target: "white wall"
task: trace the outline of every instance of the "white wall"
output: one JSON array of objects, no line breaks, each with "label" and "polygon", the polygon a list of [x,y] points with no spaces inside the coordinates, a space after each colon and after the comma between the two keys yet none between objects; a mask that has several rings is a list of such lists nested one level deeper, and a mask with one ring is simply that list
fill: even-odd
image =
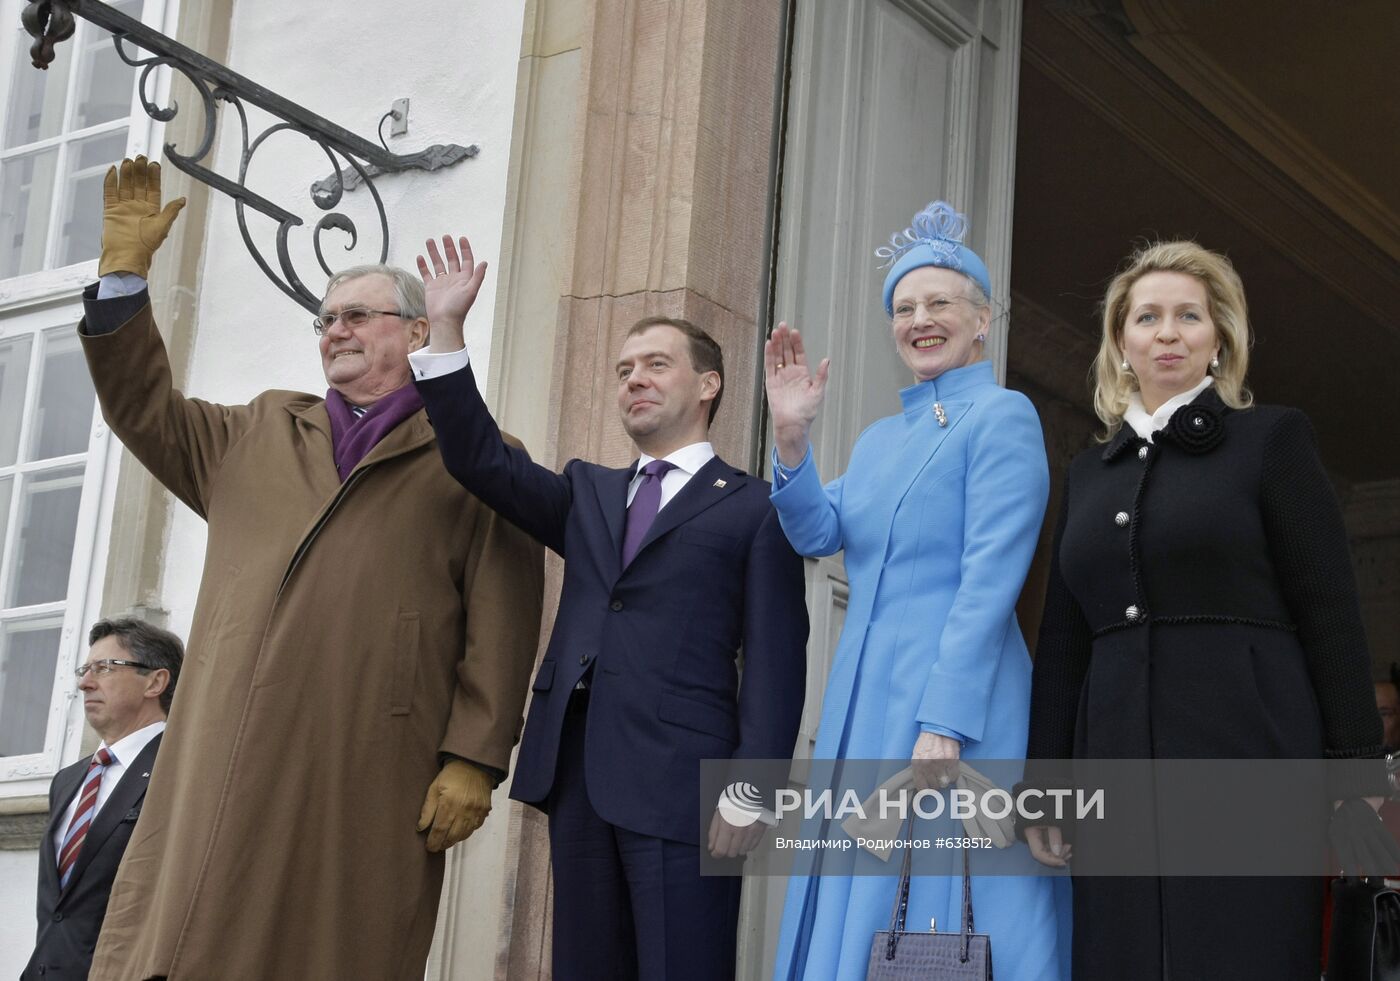
[{"label": "white wall", "polygon": [[0,978],[16,978],[25,966],[33,950],[36,931],[35,906],[37,892],[38,850],[0,851],[0,882],[5,885],[0,890]]}]

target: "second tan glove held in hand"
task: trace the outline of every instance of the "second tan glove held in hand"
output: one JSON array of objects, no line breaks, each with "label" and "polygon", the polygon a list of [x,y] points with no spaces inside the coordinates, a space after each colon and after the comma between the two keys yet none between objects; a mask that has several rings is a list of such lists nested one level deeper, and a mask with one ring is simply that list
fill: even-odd
[{"label": "second tan glove held in hand", "polygon": [[109,169],[104,182],[104,199],[102,248],[98,271],[99,275],[122,272],[148,277],[152,257],[165,238],[186,201],[183,197],[170,202],[162,210],[160,165],[140,155]]}]

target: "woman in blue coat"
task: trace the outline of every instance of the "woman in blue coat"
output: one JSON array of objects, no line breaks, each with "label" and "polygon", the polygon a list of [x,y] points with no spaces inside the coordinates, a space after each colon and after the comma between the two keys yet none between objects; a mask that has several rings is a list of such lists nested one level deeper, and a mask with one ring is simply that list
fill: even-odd
[{"label": "woman in blue coat", "polygon": [[[810,369],[798,331],[781,323],[765,346],[765,377],[775,436],[774,504],[794,549],[809,557],[843,551],[850,592],[844,627],[830,672],[814,754],[819,759],[915,759],[924,773],[948,774],[958,759],[1016,760],[1026,748],[1031,663],[1013,611],[1036,544],[1047,498],[1048,473],[1039,419],[1028,398],[998,386],[985,347],[991,320],[989,275],[982,260],[962,243],[966,220],[944,202],[934,202],[880,254],[892,260],[882,296],[898,353],[916,381],[900,392],[903,412],[875,422],[859,437],[846,474],[822,487],[807,435],[822,403],[829,361]],[[874,932],[888,925],[898,877],[798,876],[789,885],[774,978],[806,981],[864,979]],[[1061,976],[1052,881],[1043,878],[975,877],[973,891],[977,931],[990,934],[997,981],[1057,981]],[[961,884],[956,876],[915,877],[909,901],[908,923],[959,929]]]}]

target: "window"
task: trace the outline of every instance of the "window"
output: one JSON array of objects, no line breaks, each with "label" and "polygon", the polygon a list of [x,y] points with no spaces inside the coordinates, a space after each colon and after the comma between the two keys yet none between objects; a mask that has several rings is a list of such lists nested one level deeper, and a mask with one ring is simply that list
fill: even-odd
[{"label": "window", "polygon": [[[0,22],[12,32],[8,76],[0,90],[4,126],[0,127],[0,280],[95,259],[100,247],[102,182],[107,168],[126,154],[135,72],[118,57],[109,34],[78,17],[75,37],[56,46],[56,59],[46,72],[31,67],[28,49],[33,39],[19,28],[18,2],[0,3],[5,19]],[[142,17],[142,0],[117,0],[110,5],[135,18]]]},{"label": "window", "polygon": [[[46,778],[73,751],[82,711],[71,669],[85,653],[86,634],[96,601],[88,593],[95,553],[100,556],[98,518],[109,446],[76,333],[82,284],[93,279],[100,246],[102,181],[109,165],[146,147],[153,129],[135,99],[137,72],[119,59],[107,32],[77,17],[75,36],[56,46],[56,59],[47,72],[31,68],[28,52],[32,39],[19,28],[23,0],[0,0],[0,231],[0,795],[36,791],[26,778]],[[163,12],[162,0],[111,0],[111,6],[149,23]]]},{"label": "window", "polygon": [[[58,681],[58,656],[69,594],[80,591],[83,571],[72,568],[93,427],[94,395],[73,324],[45,326],[43,315],[19,318],[30,330],[13,330],[15,324],[7,319],[4,339],[0,339],[0,757],[23,756],[43,752],[47,742],[50,707]],[[76,571],[80,590],[69,589]]]}]

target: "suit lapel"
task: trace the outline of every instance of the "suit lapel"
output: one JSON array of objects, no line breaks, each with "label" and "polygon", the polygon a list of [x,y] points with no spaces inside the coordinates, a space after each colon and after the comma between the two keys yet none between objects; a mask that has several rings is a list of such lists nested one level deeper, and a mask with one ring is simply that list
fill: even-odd
[{"label": "suit lapel", "polygon": [[125,769],[122,776],[93,820],[73,868],[65,894],[80,880],[87,866],[128,813],[144,796],[163,733],[155,736]]},{"label": "suit lapel", "polygon": [[49,821],[40,845],[40,874],[56,895],[60,889],[57,868],[57,851],[53,840],[69,806],[78,792],[92,760],[90,755],[56,774],[52,810]]},{"label": "suit lapel", "polygon": [[692,477],[670,502],[661,508],[638,550],[638,556],[654,541],[740,488],[743,473],[729,465],[716,455]]},{"label": "suit lapel", "polygon": [[636,462],[631,467],[624,469],[605,469],[595,483],[594,488],[612,546],[609,552],[612,564],[607,575],[615,579],[621,570],[621,550],[627,505],[627,489],[636,471]]}]

